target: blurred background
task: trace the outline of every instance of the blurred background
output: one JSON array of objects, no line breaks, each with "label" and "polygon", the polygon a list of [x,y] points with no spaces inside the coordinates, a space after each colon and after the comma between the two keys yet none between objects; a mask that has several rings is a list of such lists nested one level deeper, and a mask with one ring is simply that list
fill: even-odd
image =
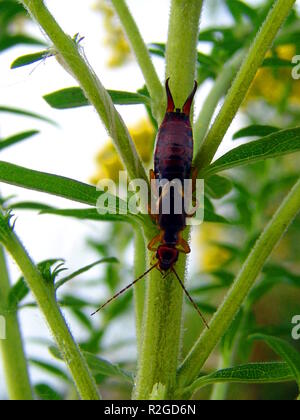
[{"label": "blurred background", "polygon": [[[37,64],[12,70],[9,66],[17,57],[47,48],[48,42],[39,28],[20,10],[15,14],[9,12],[14,0],[0,3],[0,106],[19,108],[41,114],[55,121],[56,125],[8,112],[0,112],[0,138],[4,139],[23,131],[37,129],[41,133],[2,152],[1,160],[33,169],[56,174],[93,184],[108,176],[116,180],[121,164],[95,111],[90,106],[62,111],[50,108],[42,96],[65,87],[76,86],[76,82],[57,62],[53,56]],[[104,256],[116,256],[121,264],[96,267],[65,286],[60,296],[69,325],[84,349],[132,369],[136,361],[134,312],[131,292],[123,296],[95,319],[89,318],[90,308],[133,279],[133,234],[129,226],[81,221],[17,210],[16,230],[35,262],[53,258],[63,258],[69,273]],[[195,228],[192,238],[191,272],[189,288],[207,318],[214,312],[259,233],[299,174],[299,154],[232,170],[228,175],[232,182],[232,190],[223,197],[207,197],[208,205],[213,206],[219,215],[230,220],[233,224],[207,223]],[[282,241],[260,279],[265,285],[263,292],[253,293],[243,315],[243,327],[235,339],[234,363],[274,360],[276,356],[263,344],[254,344],[245,339],[249,332],[268,331],[275,335],[290,337],[292,316],[300,313],[300,263],[299,259],[300,223],[299,217]],[[84,39],[79,43],[85,55],[106,88],[134,92],[143,87],[144,81],[116,16],[108,0],[51,0],[47,5],[66,33],[73,36],[78,32]],[[255,124],[285,128],[300,124],[300,81],[292,80],[290,61],[299,51],[300,24],[297,6],[286,24],[286,31],[270,53],[270,63],[260,69],[243,106],[230,128],[218,155],[244,142],[245,138],[231,139],[240,128]],[[236,15],[230,6],[232,1],[210,0],[204,5],[198,51],[207,57],[207,62],[199,61],[198,76],[201,85],[196,96],[195,115],[200,110],[205,98],[226,62],[247,44],[272,1],[246,1],[253,13]],[[30,371],[35,385],[46,385],[51,398],[74,398],[74,391],[63,377],[64,367],[48,353],[52,342],[39,312],[30,305],[32,298],[26,297],[20,316],[28,356],[31,360]],[[164,78],[164,44],[167,38],[170,0],[127,0],[128,5],[137,22],[145,42],[151,46],[153,60],[162,82]],[[151,152],[156,129],[143,105],[117,106],[146,165],[152,166]],[[255,386],[232,386],[225,392],[229,399],[294,399],[297,391],[294,384]],[[17,201],[37,201],[63,208],[75,206],[61,199],[7,185],[1,184],[1,197],[17,196]],[[116,379],[107,379],[97,378],[104,398],[130,399],[130,387]],[[193,310],[186,305],[185,332],[183,348],[183,356],[199,334],[199,322]],[[228,357],[224,342],[207,363],[207,370],[226,364]],[[15,283],[20,275],[15,265],[9,260],[10,276]],[[7,398],[0,363],[0,399]],[[206,387],[197,398],[208,398],[212,390]],[[40,398],[47,399],[47,393],[40,391]]]}]

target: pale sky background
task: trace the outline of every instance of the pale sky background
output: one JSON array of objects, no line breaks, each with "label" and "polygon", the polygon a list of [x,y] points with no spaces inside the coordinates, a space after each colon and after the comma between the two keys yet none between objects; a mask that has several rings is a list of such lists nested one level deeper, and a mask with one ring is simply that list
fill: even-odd
[{"label": "pale sky background", "polygon": [[[51,57],[42,64],[10,71],[10,65],[14,59],[21,55],[39,51],[41,47],[23,46],[11,49],[0,55],[0,104],[31,110],[52,118],[59,124],[60,129],[32,119],[0,113],[0,134],[2,138],[28,129],[39,129],[42,134],[3,151],[0,159],[26,167],[65,176],[86,182],[95,170],[94,158],[99,148],[108,137],[95,111],[90,107],[61,111],[51,109],[42,98],[43,95],[59,89],[76,85],[76,81]],[[76,269],[97,259],[85,245],[86,236],[101,236],[105,225],[79,222],[71,219],[45,215],[41,216],[31,212],[15,212],[18,216],[16,230],[35,262],[50,258],[63,257],[70,269]],[[101,14],[90,11],[97,0],[53,0],[46,2],[65,32],[72,36],[79,32],[84,38],[81,44],[88,60],[107,89],[134,91],[143,86],[143,77],[134,60],[120,69],[111,70],[106,67],[109,51],[103,47],[104,32]],[[128,4],[147,43],[166,42],[170,0],[128,0]],[[16,193],[20,200],[34,200],[41,201],[65,208],[76,207],[72,202],[8,185],[1,184],[1,191],[4,197]],[[38,336],[49,337],[38,311],[26,310],[22,314],[22,327],[26,336]],[[143,106],[117,107],[127,124],[136,123],[145,113]],[[198,110],[210,86],[206,84],[196,97],[196,110]],[[162,59],[154,58],[154,62],[162,82],[164,79],[164,64]],[[29,343],[27,349],[29,353],[42,357],[39,348]],[[218,15],[219,22],[214,18],[214,24],[218,23],[224,26],[230,18],[225,14]],[[233,132],[239,127],[236,120],[227,135],[226,149]],[[11,274],[14,281],[20,275],[14,264],[10,262]],[[30,32],[38,36],[42,35],[37,26],[29,23]],[[207,26],[211,23],[205,10],[202,19],[202,27]],[[0,368],[0,399],[4,393],[3,376]],[[134,335],[134,321],[131,317],[128,321],[128,328]],[[33,368],[34,379],[46,379]]]}]

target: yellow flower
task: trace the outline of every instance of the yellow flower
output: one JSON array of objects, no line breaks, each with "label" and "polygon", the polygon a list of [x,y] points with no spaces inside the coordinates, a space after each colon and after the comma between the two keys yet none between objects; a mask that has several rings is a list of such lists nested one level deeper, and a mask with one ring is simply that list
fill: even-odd
[{"label": "yellow flower", "polygon": [[216,269],[221,269],[224,264],[228,261],[231,255],[230,251],[227,250],[217,245],[218,241],[226,240],[226,235],[224,231],[220,225],[216,224],[208,223],[203,223],[197,231],[195,239],[196,243],[196,249],[199,249],[199,255],[198,259],[200,264],[201,270],[208,272],[218,270]]},{"label": "yellow flower", "polygon": [[[111,179],[115,182],[117,182],[119,178],[119,172],[124,169],[123,165],[113,144],[111,139],[110,138],[98,153],[96,157],[97,171],[91,178],[91,182],[96,185],[101,179],[107,178]],[[129,132],[140,156],[143,162],[147,164],[150,162],[153,152],[153,145],[155,134],[154,128],[149,119],[143,118],[138,123],[131,127],[129,127]]]},{"label": "yellow flower", "polygon": [[[290,102],[299,105],[300,103],[300,85],[299,81],[293,79],[291,73],[291,68],[275,68],[262,67],[258,71],[254,79],[247,96],[244,102],[244,106],[247,106],[249,102],[262,98],[271,105],[277,105],[285,96],[288,92]],[[296,54],[296,50],[295,45],[283,45],[275,48],[275,52],[276,56],[281,59],[291,61],[293,56]],[[267,56],[268,58],[272,57],[272,53],[268,52]]]},{"label": "yellow flower", "polygon": [[108,67],[118,67],[128,61],[131,56],[131,52],[130,47],[124,34],[122,27],[117,19],[113,8],[108,4],[107,0],[98,0],[94,7],[95,11],[100,11],[103,17],[103,23],[106,34],[104,41],[104,45],[110,49],[111,53],[107,63]]}]

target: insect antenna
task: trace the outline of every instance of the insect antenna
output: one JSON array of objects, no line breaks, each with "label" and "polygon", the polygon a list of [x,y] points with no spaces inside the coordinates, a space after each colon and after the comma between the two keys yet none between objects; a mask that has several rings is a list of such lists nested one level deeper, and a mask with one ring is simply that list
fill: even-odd
[{"label": "insect antenna", "polygon": [[196,304],[185,287],[179,276],[175,270],[173,266],[172,269],[172,270],[174,273],[181,286],[185,293],[188,298],[198,313],[207,329],[209,329],[208,323],[207,322]]},{"label": "insect antenna", "polygon": [[134,285],[140,280],[142,279],[151,271],[156,267],[158,266],[158,263],[157,263],[153,265],[149,268],[149,269],[135,280],[127,286],[121,290],[112,297],[107,301],[100,307],[94,312],[90,315],[93,316],[97,313],[112,301],[122,294]]}]

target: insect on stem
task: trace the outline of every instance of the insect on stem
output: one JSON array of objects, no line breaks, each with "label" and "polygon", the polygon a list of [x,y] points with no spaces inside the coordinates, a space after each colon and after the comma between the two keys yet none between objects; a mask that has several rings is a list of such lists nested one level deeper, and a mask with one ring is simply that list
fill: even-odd
[{"label": "insect on stem", "polygon": [[93,316],[97,313],[112,301],[122,294],[130,288],[140,280],[144,278],[148,273],[158,266],[158,263],[152,265],[148,270],[135,280],[127,286],[121,290],[112,297],[94,312],[90,315]]}]

